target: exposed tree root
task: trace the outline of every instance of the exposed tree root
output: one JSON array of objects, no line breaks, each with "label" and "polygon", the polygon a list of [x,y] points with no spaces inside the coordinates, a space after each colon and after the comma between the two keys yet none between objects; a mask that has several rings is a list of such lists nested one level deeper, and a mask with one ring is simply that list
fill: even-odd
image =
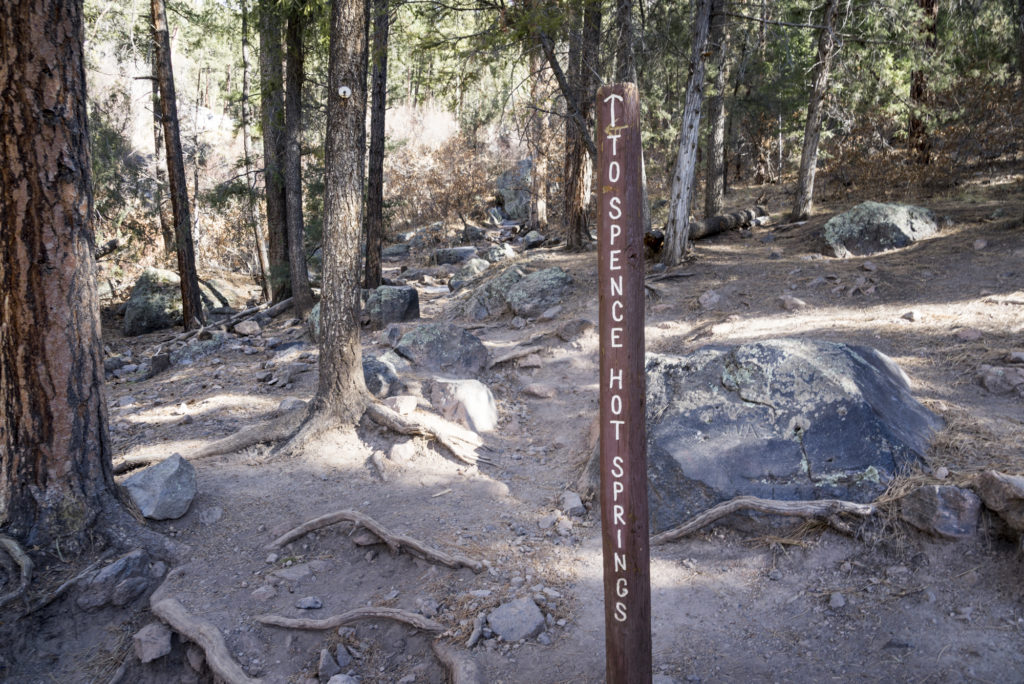
[{"label": "exposed tree root", "polygon": [[388,619],[408,624],[420,630],[431,632],[444,632],[444,626],[419,614],[394,608],[382,607],[364,607],[351,610],[341,614],[322,619],[293,618],[271,615],[256,616],[255,620],[262,624],[294,629],[317,630],[328,630],[362,620],[369,619]]},{"label": "exposed tree root", "polygon": [[375,520],[360,512],[352,510],[339,510],[313,519],[295,528],[276,539],[265,548],[272,549],[280,548],[312,531],[340,522],[351,522],[368,530],[377,536],[395,552],[405,549],[412,555],[453,568],[467,567],[478,573],[485,568],[483,561],[458,554],[450,554],[431,547],[413,538],[389,531]]},{"label": "exposed tree root", "polygon": [[[469,465],[475,465],[482,463],[493,465],[488,459],[477,455],[471,447],[479,447],[480,443],[474,444],[451,432],[446,432],[428,425],[412,417],[401,415],[382,404],[372,403],[366,408],[366,415],[376,423],[401,434],[413,436],[422,436],[435,440],[444,447],[458,460]],[[466,442],[467,446],[463,446],[458,442]]]},{"label": "exposed tree root", "polygon": [[474,620],[472,632],[466,644],[466,648],[469,649],[473,648],[479,640],[482,635],[483,626],[486,617],[486,613],[480,613]]},{"label": "exposed tree root", "polygon": [[[210,443],[203,447],[186,455],[186,460],[194,460],[236,452],[257,444],[275,442],[285,438],[292,434],[306,415],[306,408],[298,408],[270,420],[251,427],[247,427],[225,437]],[[113,465],[114,474],[122,474],[131,470],[150,465],[164,459],[160,456],[142,455],[125,458]]]},{"label": "exposed tree root", "polygon": [[151,603],[151,611],[184,637],[194,642],[204,650],[208,664],[215,675],[228,684],[257,684],[263,681],[257,678],[250,678],[231,657],[220,631],[213,625],[190,615],[177,599],[165,598]]},{"label": "exposed tree root", "polygon": [[849,533],[849,527],[838,518],[839,514],[849,514],[865,517],[875,514],[878,510],[876,504],[862,504],[835,499],[802,501],[780,501],[748,496],[740,496],[716,505],[673,528],[652,536],[650,540],[651,544],[660,544],[680,539],[729,514],[742,510],[747,510],[776,515],[817,518],[827,522],[845,533]]},{"label": "exposed tree root", "polygon": [[30,583],[34,565],[29,557],[15,540],[5,535],[0,535],[0,546],[16,563],[20,572],[20,580],[16,588],[0,597],[0,608],[20,597],[25,596]]},{"label": "exposed tree root", "polygon": [[19,617],[24,617],[45,607],[60,597],[71,587],[78,583],[80,580],[93,571],[110,558],[114,553],[112,549],[108,549],[99,558],[75,575],[64,582],[54,590],[32,604],[26,612],[26,613]]},{"label": "exposed tree root", "polygon": [[452,684],[484,684],[483,676],[477,663],[470,654],[459,649],[444,641],[436,640],[432,645],[434,651],[438,658],[448,669]]}]

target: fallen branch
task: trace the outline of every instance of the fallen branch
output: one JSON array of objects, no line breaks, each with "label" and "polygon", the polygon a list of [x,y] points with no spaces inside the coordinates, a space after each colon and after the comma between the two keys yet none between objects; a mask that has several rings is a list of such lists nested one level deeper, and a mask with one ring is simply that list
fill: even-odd
[{"label": "fallen branch", "polygon": [[491,360],[488,364],[488,369],[500,364],[528,356],[531,354],[541,352],[545,348],[538,346],[528,346],[515,348],[504,354]]},{"label": "fallen branch", "polygon": [[466,643],[466,648],[469,649],[473,648],[479,640],[482,635],[483,626],[486,617],[486,613],[480,613],[474,620],[473,629],[469,638]]},{"label": "fallen branch", "polygon": [[277,549],[313,531],[341,522],[350,522],[365,528],[380,538],[394,551],[398,552],[404,547],[415,556],[453,568],[467,567],[478,573],[484,569],[483,561],[458,554],[450,554],[431,547],[413,538],[391,532],[375,520],[360,512],[352,510],[341,510],[317,517],[291,530],[267,545],[266,549]]},{"label": "fallen branch", "polygon": [[803,501],[782,501],[766,499],[750,496],[740,496],[716,505],[680,525],[655,535],[649,540],[652,545],[675,541],[691,534],[722,517],[741,510],[750,510],[762,513],[787,516],[818,518],[828,521],[835,516],[843,513],[866,517],[875,514],[878,508],[873,504],[862,504],[834,499]]},{"label": "fallen branch", "polygon": [[365,619],[387,619],[408,624],[420,630],[431,632],[444,632],[444,626],[419,614],[394,608],[382,607],[364,607],[351,610],[341,614],[322,619],[296,618],[287,618],[282,616],[268,615],[257,616],[255,620],[262,624],[294,629],[319,630],[329,630]]},{"label": "fallen branch", "polygon": [[16,599],[25,595],[29,586],[34,566],[32,561],[17,542],[13,539],[4,535],[0,535],[0,545],[17,565],[20,571],[20,580],[16,589],[0,596],[0,608]]},{"label": "fallen branch", "polygon": [[177,599],[167,598],[151,604],[151,611],[183,636],[199,645],[204,651],[208,664],[215,675],[228,684],[259,684],[263,680],[256,678],[250,678],[231,657],[220,631],[213,625],[190,615]]},{"label": "fallen branch", "polygon": [[452,684],[483,684],[484,680],[478,664],[468,653],[461,651],[444,641],[437,640],[433,642],[432,647],[439,660],[448,668]]},{"label": "fallen branch", "polygon": [[460,446],[456,440],[465,441],[475,447],[480,445],[474,444],[459,436],[433,427],[411,416],[403,416],[382,404],[372,403],[366,408],[366,415],[376,423],[401,434],[412,436],[422,436],[435,440],[452,454],[458,460],[469,465],[476,465],[480,462],[492,465],[489,460],[476,454],[471,449]]},{"label": "fallen branch", "polygon": [[273,318],[279,315],[292,306],[292,298],[288,298],[271,306],[264,304],[248,308],[230,317],[207,326],[186,331],[161,344],[185,341],[206,330],[217,328],[230,328],[235,325],[262,312]]},{"label": "fallen branch", "polygon": [[693,271],[666,271],[664,272],[652,275],[646,277],[646,282],[651,283],[666,280],[670,280],[686,278],[695,276],[698,274]]}]

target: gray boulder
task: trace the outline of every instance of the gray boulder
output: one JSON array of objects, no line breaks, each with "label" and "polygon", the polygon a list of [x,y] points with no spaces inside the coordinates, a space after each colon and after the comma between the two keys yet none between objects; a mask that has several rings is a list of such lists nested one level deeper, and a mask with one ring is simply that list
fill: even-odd
[{"label": "gray boulder", "polygon": [[510,220],[518,222],[528,220],[530,209],[532,160],[527,159],[517,162],[516,166],[502,173],[496,180],[496,193],[501,202],[504,213]]},{"label": "gray boulder", "polygon": [[480,286],[476,289],[467,301],[464,308],[465,315],[476,320],[481,320],[502,315],[508,311],[507,292],[524,277],[524,272],[517,265],[507,269],[499,275]]},{"label": "gray boulder", "polygon": [[79,594],[76,598],[76,604],[83,610],[91,612],[109,604],[123,606],[143,594],[150,584],[149,556],[142,549],[136,549],[121,556],[102,568],[89,573],[78,582]]},{"label": "gray boulder", "polygon": [[900,500],[900,516],[905,521],[922,531],[946,539],[958,539],[972,537],[977,529],[981,508],[981,501],[977,495],[969,490],[947,485],[928,485],[913,490]]},{"label": "gray boulder", "polygon": [[416,288],[409,286],[391,286],[383,285],[372,291],[367,299],[365,311],[369,318],[370,327],[376,329],[384,328],[388,324],[418,319],[420,315],[418,294]]},{"label": "gray boulder", "polygon": [[496,402],[489,388],[477,379],[450,379],[436,378],[433,383],[431,394],[431,403],[440,410],[446,419],[461,423],[477,433],[490,432],[497,426],[498,418]]},{"label": "gray boulder", "polygon": [[417,327],[403,336],[394,350],[414,364],[431,370],[448,372],[457,375],[469,376],[481,372],[486,366],[488,354],[482,342],[473,334],[454,324],[448,323],[429,323]]},{"label": "gray boulder", "polygon": [[983,473],[975,479],[974,487],[987,508],[993,511],[1006,522],[1009,527],[1018,532],[1024,532],[1024,477],[1006,474],[990,470]]},{"label": "gray boulder", "polygon": [[489,267],[490,263],[484,259],[472,258],[465,263],[452,277],[449,282],[449,288],[453,293],[466,286],[472,279],[481,274]]},{"label": "gray boulder", "polygon": [[132,499],[146,518],[157,520],[177,519],[185,515],[197,492],[195,473],[194,467],[179,454],[174,454],[169,458],[128,477],[123,483]]},{"label": "gray boulder", "polygon": [[534,249],[543,245],[546,239],[542,234],[535,230],[532,230],[525,235],[523,239],[523,247],[527,250]]},{"label": "gray boulder", "polygon": [[488,249],[484,256],[486,260],[492,263],[496,263],[500,261],[511,259],[515,257],[516,253],[512,246],[506,243],[502,243],[498,245],[495,245]]},{"label": "gray boulder", "polygon": [[401,244],[390,245],[382,249],[382,259],[389,260],[398,260],[408,256],[410,251],[410,245],[407,243],[399,243]]},{"label": "gray boulder", "polygon": [[148,663],[166,655],[171,652],[171,632],[164,623],[153,622],[140,629],[133,637],[133,647],[135,654],[142,663]]},{"label": "gray boulder", "polygon": [[477,256],[477,248],[473,246],[460,246],[449,248],[440,248],[435,250],[431,258],[432,263],[439,265],[446,264],[459,264],[467,261]]},{"label": "gray boulder", "polygon": [[572,283],[572,277],[559,267],[553,267],[532,273],[522,278],[514,285],[506,291],[505,298],[509,306],[514,313],[525,318],[536,318],[549,308],[559,304]]},{"label": "gray boulder", "polygon": [[386,361],[368,356],[364,356],[362,363],[365,383],[368,389],[375,397],[382,398],[389,396],[399,385],[399,379],[395,367]]},{"label": "gray boulder", "polygon": [[470,223],[465,223],[462,234],[462,238],[464,242],[478,242],[486,239],[487,234],[485,229]]},{"label": "gray boulder", "polygon": [[126,336],[133,336],[147,333],[181,324],[183,320],[180,286],[180,280],[177,274],[171,271],[154,268],[147,268],[136,281],[125,309],[123,331]]},{"label": "gray boulder", "polygon": [[865,202],[848,211],[833,217],[824,225],[823,234],[828,250],[836,257],[862,256],[904,247],[916,241],[933,236],[939,231],[933,212],[927,209],[911,205]]},{"label": "gray boulder", "polygon": [[663,531],[722,501],[740,495],[787,500],[837,498],[864,502],[880,494],[896,472],[926,454],[930,438],[942,422],[913,398],[905,375],[889,358],[872,348],[796,339],[778,339],[732,347],[706,347],[686,356],[647,355],[647,392],[648,468],[652,530]]},{"label": "gray boulder", "polygon": [[487,622],[492,631],[507,642],[514,642],[535,637],[543,631],[545,626],[545,617],[531,598],[521,598],[506,603],[499,606],[487,616]]}]

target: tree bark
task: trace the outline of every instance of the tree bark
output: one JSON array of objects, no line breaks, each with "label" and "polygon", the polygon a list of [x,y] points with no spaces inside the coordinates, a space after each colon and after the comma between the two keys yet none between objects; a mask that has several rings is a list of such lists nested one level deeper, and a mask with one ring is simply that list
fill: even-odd
[{"label": "tree bark", "polygon": [[174,253],[176,249],[173,222],[166,209],[164,202],[164,195],[167,185],[167,173],[163,159],[164,155],[164,146],[160,108],[159,88],[155,45],[150,50],[151,74],[151,98],[153,110],[154,158],[154,190],[153,194],[154,210],[157,214],[166,255]]},{"label": "tree bark", "polygon": [[244,168],[246,177],[248,213],[253,232],[255,254],[260,273],[260,281],[264,301],[271,301],[272,294],[268,277],[269,263],[266,245],[261,233],[261,222],[256,205],[256,190],[254,177],[252,171],[252,147],[249,121],[250,113],[250,78],[248,14],[247,0],[241,0],[242,37],[241,41],[242,61],[242,89],[241,120],[244,160]]},{"label": "tree bark", "polygon": [[151,0],[153,35],[160,92],[161,118],[163,123],[170,192],[174,221],[178,268],[181,285],[184,329],[188,330],[204,322],[204,318],[196,270],[187,189],[187,182],[184,168],[171,60],[171,52],[164,0]]},{"label": "tree bark", "polygon": [[291,290],[285,192],[283,173],[285,156],[283,58],[281,22],[274,0],[263,0],[260,4],[260,75],[261,111],[264,157],[264,178],[271,289],[275,303],[291,296]]},{"label": "tree bark", "polygon": [[[908,143],[918,164],[926,165],[930,163],[930,154],[932,143],[927,124],[923,114],[929,103],[928,82],[927,73],[931,65],[926,63],[912,70],[910,93],[911,107],[908,125]],[[920,30],[924,34],[922,56],[925,63],[929,59],[937,46],[937,28],[938,0],[916,0],[924,22]]]},{"label": "tree bark", "polygon": [[637,83],[637,70],[634,49],[634,34],[632,16],[633,0],[616,0],[616,12],[615,21],[618,32],[615,56],[615,81],[620,82],[626,82]]},{"label": "tree bark", "polygon": [[838,5],[838,0],[828,0],[819,34],[817,57],[814,80],[809,100],[807,117],[796,196],[790,217],[791,221],[804,220],[813,209],[813,193],[822,118],[822,106],[827,91],[830,72],[835,50],[835,33]]},{"label": "tree bark", "polygon": [[0,167],[0,337],[0,526],[27,546],[47,547],[57,539],[66,553],[80,550],[97,516],[108,506],[116,505],[107,422],[99,311],[96,294],[89,147],[86,113],[82,2],[34,0],[0,4],[0,137],[4,162]]},{"label": "tree bark", "polygon": [[286,81],[285,175],[286,216],[290,277],[295,315],[301,318],[313,308],[313,298],[309,282],[304,241],[301,152],[302,108],[302,90],[304,78],[303,31],[304,17],[304,3],[298,0],[290,6],[287,22],[286,45],[287,54]]},{"label": "tree bark", "polygon": [[530,124],[533,152],[533,162],[531,172],[531,194],[530,213],[528,225],[529,229],[545,233],[548,227],[547,210],[547,190],[548,180],[547,143],[550,116],[547,111],[548,90],[544,70],[544,60],[542,47],[538,44],[530,55],[530,68],[532,76],[531,91],[531,101],[535,108],[530,117]]},{"label": "tree bark", "polygon": [[[570,44],[569,72],[563,94],[569,110],[577,112],[578,116],[566,120],[566,133],[564,199],[564,209],[568,250],[579,250],[591,242],[587,210],[591,190],[592,168],[592,159],[588,159],[588,137],[594,123],[593,108],[598,84],[597,65],[600,45],[601,23],[601,8],[598,2],[586,2],[583,9],[582,25],[579,31],[574,27]],[[554,55],[549,55],[550,62]]]},{"label": "tree bark", "polygon": [[327,126],[325,146],[325,177],[323,259],[323,286],[321,302],[321,351],[318,389],[310,410],[322,419],[352,423],[359,419],[369,401],[362,370],[359,317],[359,241],[362,218],[365,136],[366,82],[366,9],[364,3],[347,0],[333,0],[331,5],[328,79]]},{"label": "tree bark", "polygon": [[726,126],[725,89],[728,78],[728,48],[729,34],[726,27],[726,0],[715,0],[711,18],[710,39],[716,65],[716,71],[714,81],[714,94],[709,101],[709,129],[707,143],[707,169],[704,216],[711,217],[721,213],[724,201],[725,183],[725,130]]},{"label": "tree bark", "polygon": [[690,74],[685,98],[681,139],[673,177],[668,221],[663,259],[666,266],[670,268],[679,264],[689,242],[689,233],[691,193],[694,181],[705,73],[704,53],[709,31],[711,0],[697,0]]},{"label": "tree bark", "polygon": [[364,271],[364,287],[374,289],[382,285],[382,254],[384,230],[383,203],[383,165],[384,161],[387,85],[387,70],[390,18],[388,0],[373,0],[372,101],[365,228],[366,255]]}]

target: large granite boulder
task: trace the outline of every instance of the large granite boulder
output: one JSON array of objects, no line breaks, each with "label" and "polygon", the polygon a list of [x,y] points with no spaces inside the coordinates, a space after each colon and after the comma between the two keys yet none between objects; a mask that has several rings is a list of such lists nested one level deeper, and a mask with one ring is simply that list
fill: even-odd
[{"label": "large granite boulder", "polygon": [[527,159],[517,162],[516,166],[502,173],[496,180],[496,193],[501,202],[505,214],[511,221],[522,222],[529,218],[530,209],[532,160]]},{"label": "large granite boulder", "polygon": [[133,336],[155,331],[182,324],[183,319],[180,286],[180,279],[176,273],[164,269],[148,268],[139,277],[134,285],[125,309],[123,331],[126,336]]},{"label": "large granite boulder", "polygon": [[477,258],[473,258],[468,261],[453,275],[449,281],[449,290],[453,292],[460,290],[468,284],[475,278],[487,270],[490,264],[487,260]]},{"label": "large granite boulder", "polygon": [[505,298],[509,306],[514,313],[525,318],[534,318],[540,316],[543,312],[560,303],[572,283],[572,277],[558,266],[534,272],[522,278],[506,291]]},{"label": "large granite boulder", "polygon": [[420,315],[418,294],[416,288],[409,286],[391,286],[383,285],[370,292],[364,310],[368,318],[368,325],[374,329],[381,329],[390,324],[418,319]]},{"label": "large granite boulder", "polygon": [[797,339],[780,339],[729,347],[707,347],[685,356],[647,355],[647,424],[651,526],[656,533],[677,524],[721,501],[740,495],[789,500],[836,498],[865,502],[877,497],[896,473],[925,454],[932,434],[941,427],[941,421],[912,397],[907,378],[891,359],[871,348]]},{"label": "large granite boulder", "polygon": [[519,266],[513,266],[508,268],[496,277],[477,287],[464,306],[465,315],[476,320],[481,320],[491,317],[497,317],[507,312],[509,307],[506,297],[507,292],[524,277],[524,272]]},{"label": "large granite boulder", "polygon": [[454,324],[448,323],[429,323],[417,327],[404,335],[394,350],[417,366],[436,371],[443,371],[462,376],[469,376],[479,373],[485,368],[488,358],[488,353],[482,342],[473,334]]},{"label": "large granite boulder", "polygon": [[477,248],[473,246],[457,246],[459,247],[440,248],[436,249],[431,258],[431,262],[438,265],[449,264],[461,264],[477,256]]},{"label": "large granite boulder", "polygon": [[828,250],[836,257],[862,256],[904,247],[918,240],[930,237],[938,232],[938,226],[931,210],[915,206],[900,204],[886,204],[868,201],[861,204],[848,211],[833,217],[824,225],[823,234]]}]

